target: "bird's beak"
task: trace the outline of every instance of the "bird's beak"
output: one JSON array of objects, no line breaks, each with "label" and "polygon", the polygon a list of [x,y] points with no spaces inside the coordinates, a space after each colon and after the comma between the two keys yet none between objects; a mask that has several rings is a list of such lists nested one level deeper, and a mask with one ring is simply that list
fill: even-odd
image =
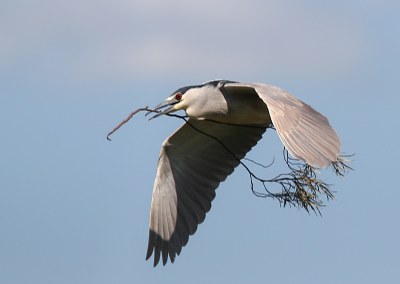
[{"label": "bird's beak", "polygon": [[163,115],[176,111],[176,109],[174,109],[174,105],[180,101],[174,98],[170,98],[156,106],[153,110],[153,111],[147,113],[146,115],[147,115],[152,112],[158,112],[156,115],[152,116],[149,120],[156,118],[162,115]]}]

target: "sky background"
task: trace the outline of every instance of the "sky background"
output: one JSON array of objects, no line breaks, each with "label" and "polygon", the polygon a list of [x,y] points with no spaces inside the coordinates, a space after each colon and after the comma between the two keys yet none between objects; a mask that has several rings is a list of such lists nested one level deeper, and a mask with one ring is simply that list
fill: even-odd
[{"label": "sky background", "polygon": [[[400,120],[398,116],[400,60],[400,1],[302,1],[164,1],[86,0],[54,1],[0,0],[0,259],[0,283],[365,283],[399,283],[400,246],[398,165]],[[271,83],[280,86],[326,115],[341,137],[343,154],[355,154],[351,166],[356,169],[343,179],[335,178],[329,171],[324,175],[337,192],[337,198],[323,208],[321,217],[293,208],[281,208],[277,201],[257,198],[251,193],[247,173],[240,167],[218,188],[212,209],[173,265],[154,268],[145,259],[148,236],[148,221],[152,189],[161,142],[183,122],[169,117],[149,121],[140,114],[114,134],[112,143],[105,139],[106,133],[135,108],[159,104],[176,88],[217,78],[249,82]],[[247,156],[265,164],[282,156],[276,134],[270,131]],[[262,176],[271,177],[269,170],[264,170]]]}]

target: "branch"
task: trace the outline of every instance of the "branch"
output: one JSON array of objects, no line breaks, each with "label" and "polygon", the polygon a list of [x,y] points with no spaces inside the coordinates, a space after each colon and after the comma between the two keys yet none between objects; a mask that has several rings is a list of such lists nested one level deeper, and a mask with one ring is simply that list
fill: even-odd
[{"label": "branch", "polygon": [[[249,175],[252,193],[258,197],[277,199],[283,208],[287,205],[305,209],[309,213],[310,209],[315,213],[321,215],[320,207],[325,206],[320,196],[324,196],[328,201],[334,198],[334,192],[330,189],[330,185],[318,178],[314,168],[302,161],[290,157],[288,151],[284,147],[283,154],[284,160],[290,171],[289,173],[278,175],[271,179],[263,179],[254,174],[245,163],[236,156],[220,139],[197,128],[188,121],[187,116],[183,116],[175,114],[168,113],[164,115],[182,119],[194,129],[199,132],[215,140],[227,151],[245,168]],[[331,166],[334,172],[338,176],[343,177],[348,171],[353,169],[348,164],[348,156],[339,156],[336,161],[332,162]],[[120,123],[107,135],[107,139],[111,140],[109,137],[132,118],[136,113],[143,111],[147,111],[146,115],[150,113],[160,113],[161,111],[151,109],[146,106],[133,111],[129,116]],[[254,181],[261,182],[264,192],[260,192],[254,189]],[[271,164],[264,166],[257,162],[246,158],[242,159],[263,167],[267,168],[273,165],[274,159]],[[281,191],[273,192],[268,188],[273,185],[278,185]],[[265,128],[275,129],[273,125],[269,125]],[[239,127],[248,127],[243,125],[235,125]],[[216,123],[221,123],[223,122],[212,121]]]}]

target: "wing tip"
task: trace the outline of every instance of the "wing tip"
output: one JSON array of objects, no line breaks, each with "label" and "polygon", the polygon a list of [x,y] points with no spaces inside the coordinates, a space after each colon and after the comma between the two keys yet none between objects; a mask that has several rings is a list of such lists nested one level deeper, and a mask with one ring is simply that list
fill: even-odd
[{"label": "wing tip", "polygon": [[180,254],[180,250],[181,249],[177,250],[172,242],[172,240],[168,241],[163,240],[157,233],[150,229],[149,230],[149,239],[147,251],[146,256],[146,261],[150,259],[154,252],[153,267],[156,267],[161,261],[164,267],[168,262],[168,258],[172,264],[174,263],[176,256]]}]

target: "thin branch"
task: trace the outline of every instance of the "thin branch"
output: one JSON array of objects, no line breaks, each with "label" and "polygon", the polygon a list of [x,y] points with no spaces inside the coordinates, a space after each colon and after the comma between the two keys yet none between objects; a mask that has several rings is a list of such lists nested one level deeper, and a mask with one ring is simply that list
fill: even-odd
[{"label": "thin branch", "polygon": [[[133,116],[142,111],[146,111],[147,112],[146,116],[147,115],[150,113],[161,113],[161,111],[150,109],[147,105],[146,107],[137,109],[129,114],[127,118],[126,118],[122,121],[111,131],[107,134],[107,140],[111,141],[111,140],[110,136],[114,133],[121,127],[129,121]],[[167,113],[166,115],[168,116],[180,118],[185,120],[186,116],[182,116],[180,115]]]},{"label": "thin branch", "polygon": [[246,160],[256,165],[264,168],[268,168],[272,166],[274,164],[275,160],[275,159],[274,157],[270,164],[265,165],[255,161],[249,158],[245,158],[247,157],[243,158],[243,160]]},{"label": "thin branch", "polygon": [[[209,134],[199,129],[193,125],[185,118],[183,118],[190,126],[199,132],[217,141],[226,150],[245,168],[249,175],[252,193],[258,197],[277,199],[281,205],[286,206],[286,205],[304,208],[309,213],[310,209],[315,213],[321,215],[320,207],[325,206],[320,197],[321,194],[325,196],[328,201],[334,198],[334,192],[330,189],[330,185],[318,178],[314,168],[304,162],[290,157],[288,152],[284,147],[283,155],[290,172],[286,174],[281,174],[271,179],[263,179],[257,176],[220,140],[216,137]],[[343,176],[347,170],[351,169],[342,157],[338,157],[337,161],[331,163],[336,175]],[[281,188],[281,192],[275,193],[269,190],[266,184],[278,184]],[[254,180],[261,183],[265,192],[260,192],[254,189]]]},{"label": "thin branch", "polygon": [[[285,207],[286,205],[303,208],[309,213],[310,209],[315,213],[321,215],[320,207],[325,206],[319,195],[325,196],[328,201],[334,198],[334,192],[330,189],[330,185],[318,178],[314,168],[306,163],[291,157],[285,147],[283,150],[283,158],[290,172],[285,174],[280,174],[271,179],[263,179],[255,175],[246,164],[239,159],[221,140],[214,136],[209,134],[190,123],[187,117],[175,114],[167,113],[165,115],[182,119],[195,130],[215,140],[241,164],[249,174],[251,190],[256,197],[269,198],[277,199],[281,205]],[[345,173],[353,169],[347,165],[347,156],[339,156],[336,161],[331,163],[334,173],[338,176],[343,177]],[[146,115],[150,113],[159,113],[162,111],[151,109],[145,107],[136,110],[120,123],[107,135],[107,139],[112,140],[108,137],[129,121],[136,113],[143,111],[148,111]],[[270,167],[274,162],[266,166],[250,159],[244,158],[243,160],[249,161],[259,166],[266,168]],[[256,191],[254,181],[261,183],[264,192]],[[278,185],[280,188],[280,192],[272,192],[268,187],[272,185]],[[261,126],[234,125],[238,127],[259,127]],[[275,129],[272,124],[262,128]],[[217,123],[223,123],[210,120],[209,121]]]},{"label": "thin branch", "polygon": [[136,110],[129,114],[129,116],[118,124],[114,129],[107,134],[107,140],[111,141],[111,140],[110,136],[115,132],[122,126],[126,123],[136,114],[141,111],[149,111],[148,107],[147,106],[144,108],[140,108]]}]

